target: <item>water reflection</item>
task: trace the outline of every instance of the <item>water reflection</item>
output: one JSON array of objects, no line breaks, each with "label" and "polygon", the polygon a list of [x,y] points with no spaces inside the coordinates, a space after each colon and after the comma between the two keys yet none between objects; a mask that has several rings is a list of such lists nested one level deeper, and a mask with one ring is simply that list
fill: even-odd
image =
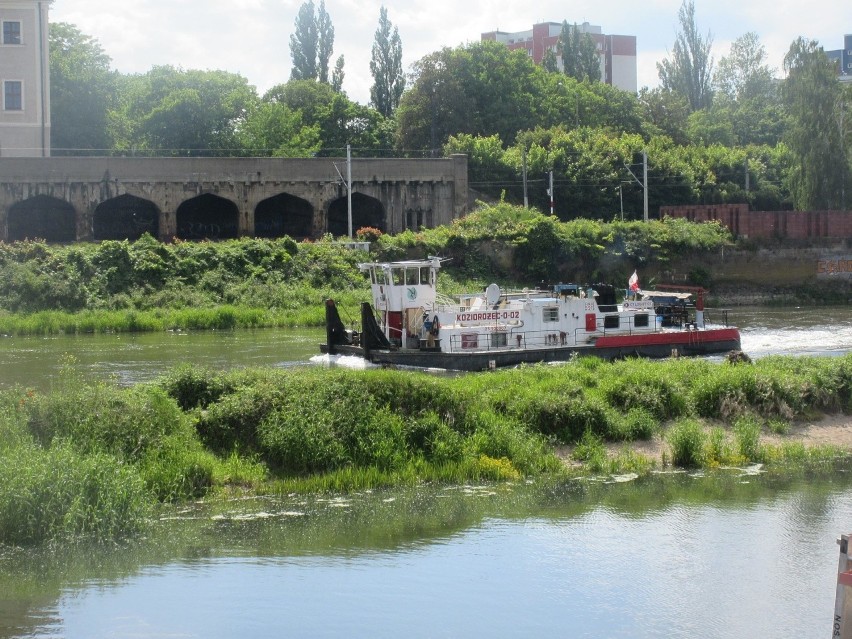
[{"label": "water reflection", "polygon": [[836,537],[850,526],[852,476],[845,472],[790,479],[725,472],[709,476],[655,475],[627,484],[575,481],[454,488],[431,487],[359,494],[341,499],[297,496],[201,504],[165,512],[147,539],[124,546],[31,551],[5,549],[0,557],[0,636],[112,637],[117,636],[263,637],[296,636],[534,636],[547,633],[576,637],[797,637],[818,635],[828,627],[833,604],[837,559]]}]

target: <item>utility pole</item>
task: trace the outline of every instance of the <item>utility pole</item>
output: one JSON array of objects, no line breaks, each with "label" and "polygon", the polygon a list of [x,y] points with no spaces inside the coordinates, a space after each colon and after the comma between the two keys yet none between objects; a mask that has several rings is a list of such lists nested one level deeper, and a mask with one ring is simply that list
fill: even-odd
[{"label": "utility pole", "polygon": [[523,184],[523,192],[524,208],[528,208],[527,179],[527,177],[526,148],[525,150],[525,146],[522,151],[522,162]]},{"label": "utility pole", "polygon": [[348,223],[348,236],[351,241],[353,239],[352,216],[352,188],[351,165],[351,148],[349,144],[347,144],[347,201]]},{"label": "utility pole", "polygon": [[648,174],[647,151],[643,149],[643,180],[644,202],[644,222],[649,222],[648,184]]},{"label": "utility pole", "polygon": [[644,221],[648,222],[649,218],[648,211],[649,206],[648,203],[648,190],[647,186],[648,182],[647,151],[643,149],[643,180],[640,181],[636,176],[631,168],[631,166],[625,163],[625,167],[636,182],[643,189],[644,199]]},{"label": "utility pole", "polygon": [[552,169],[549,173],[549,185],[548,194],[550,198],[550,216],[554,215],[554,196],[553,177],[553,173]]}]

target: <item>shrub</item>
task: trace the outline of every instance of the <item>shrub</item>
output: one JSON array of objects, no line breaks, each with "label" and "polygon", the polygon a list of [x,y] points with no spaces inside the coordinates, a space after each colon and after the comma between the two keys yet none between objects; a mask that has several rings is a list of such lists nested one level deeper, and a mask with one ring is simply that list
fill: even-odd
[{"label": "shrub", "polygon": [[734,424],[733,429],[740,455],[746,460],[756,462],[760,462],[765,460],[765,452],[760,443],[761,424],[754,416],[745,416],[736,420]]},{"label": "shrub", "polygon": [[701,467],[705,460],[705,447],[707,436],[701,424],[696,419],[682,419],[674,424],[667,433],[667,439],[672,451],[672,463],[677,466],[690,468]]},{"label": "shrub", "polygon": [[28,421],[30,430],[45,447],[55,440],[68,440],[78,450],[85,453],[104,452],[126,460],[138,460],[150,448],[156,448],[167,434],[179,431],[186,425],[186,418],[173,399],[160,389],[154,387],[138,386],[126,390],[102,384],[72,388],[67,385],[57,391],[44,395],[37,395],[28,407]]},{"label": "shrub", "polygon": [[264,419],[259,426],[259,444],[267,459],[281,470],[286,472],[299,473],[325,472],[341,467],[350,461],[342,442],[336,436],[329,413],[321,409],[316,409],[304,414],[295,414],[289,411],[276,411]]}]

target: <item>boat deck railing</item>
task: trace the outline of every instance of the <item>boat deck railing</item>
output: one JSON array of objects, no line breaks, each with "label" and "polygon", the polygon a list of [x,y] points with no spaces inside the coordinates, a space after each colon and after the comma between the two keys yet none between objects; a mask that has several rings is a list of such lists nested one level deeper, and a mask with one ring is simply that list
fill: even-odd
[{"label": "boat deck railing", "polygon": [[565,347],[591,346],[597,338],[607,335],[621,335],[650,334],[660,331],[653,325],[646,327],[635,327],[631,324],[627,327],[609,328],[604,326],[604,320],[597,322],[596,328],[593,332],[580,328],[570,332],[558,330],[509,330],[484,334],[478,332],[445,334],[441,337],[449,347],[450,352],[523,350],[536,350]]}]

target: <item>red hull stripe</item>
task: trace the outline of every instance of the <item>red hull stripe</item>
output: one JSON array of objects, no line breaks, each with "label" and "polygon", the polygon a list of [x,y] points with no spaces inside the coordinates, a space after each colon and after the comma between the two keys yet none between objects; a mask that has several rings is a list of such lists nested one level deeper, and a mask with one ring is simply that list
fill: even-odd
[{"label": "red hull stripe", "polygon": [[739,341],[740,337],[739,332],[736,328],[727,328],[723,329],[716,329],[689,331],[683,331],[617,336],[603,336],[596,339],[595,348],[635,347],[649,345],[675,345],[686,344],[686,345],[720,341]]}]

